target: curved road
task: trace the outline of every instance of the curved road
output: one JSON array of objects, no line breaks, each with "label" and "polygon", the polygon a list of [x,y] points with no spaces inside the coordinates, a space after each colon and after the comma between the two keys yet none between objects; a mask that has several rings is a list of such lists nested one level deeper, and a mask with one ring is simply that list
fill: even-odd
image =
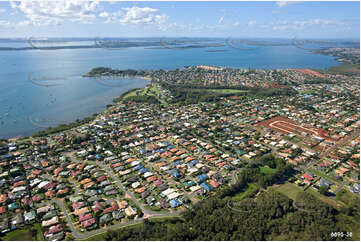
[{"label": "curved road", "polygon": [[[141,209],[144,214],[145,215],[141,218],[127,222],[113,225],[87,232],[78,232],[73,223],[68,213],[63,201],[59,199],[54,200],[61,209],[66,218],[73,235],[76,239],[85,239],[95,235],[101,233],[105,232],[109,230],[118,229],[132,224],[139,223],[146,218],[153,217],[170,217],[179,216],[180,211],[172,213],[162,212],[154,212],[146,209],[136,198],[133,193],[129,192],[122,184],[121,182],[106,165],[102,162],[86,162],[88,163],[96,165],[100,167],[107,172],[110,177],[114,180],[119,188],[132,199],[133,202]],[[79,161],[74,157],[72,152],[64,154],[68,157],[74,162],[78,163],[82,163],[84,161]],[[48,201],[51,202],[53,201]]]}]

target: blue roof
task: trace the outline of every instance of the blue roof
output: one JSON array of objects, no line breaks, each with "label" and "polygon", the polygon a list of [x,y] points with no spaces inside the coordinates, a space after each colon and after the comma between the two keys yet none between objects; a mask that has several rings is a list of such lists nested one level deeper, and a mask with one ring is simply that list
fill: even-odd
[{"label": "blue roof", "polygon": [[187,140],[181,140],[177,142],[181,144],[187,142]]},{"label": "blue roof", "polygon": [[175,147],[172,145],[168,145],[167,148],[169,149],[173,149]]},{"label": "blue roof", "polygon": [[146,138],[145,141],[147,143],[151,142],[152,141],[148,138]]},{"label": "blue roof", "polygon": [[141,168],[139,172],[139,174],[142,174],[148,171],[146,168]]},{"label": "blue roof", "polygon": [[5,159],[10,158],[13,156],[11,154],[8,154],[0,156],[1,159]]},{"label": "blue roof", "polygon": [[197,176],[199,182],[201,182],[209,178],[208,177],[206,174],[202,174]]},{"label": "blue roof", "polygon": [[166,151],[166,150],[162,148],[163,149],[157,149],[156,152],[163,153]]},{"label": "blue roof", "polygon": [[207,191],[211,191],[213,188],[208,184],[204,182],[200,184],[201,187]]},{"label": "blue roof", "polygon": [[181,174],[177,171],[175,171],[170,175],[173,177],[179,177],[180,175]]},{"label": "blue roof", "polygon": [[182,204],[177,198],[170,201],[170,203],[172,208],[174,208],[180,206]]},{"label": "blue roof", "polygon": [[333,185],[333,183],[332,182],[327,180],[328,179],[322,178],[321,178],[320,182],[325,183],[323,184]]},{"label": "blue roof", "polygon": [[191,161],[193,165],[196,165],[198,162],[198,160],[193,160]]},{"label": "blue roof", "polygon": [[139,170],[143,168],[145,168],[140,164],[137,165],[137,166],[132,169],[135,171]]},{"label": "blue roof", "polygon": [[173,164],[175,168],[177,165],[183,164],[181,162],[177,161],[176,160]]},{"label": "blue roof", "polygon": [[323,186],[328,188],[329,186],[329,184],[321,180],[320,182],[320,186]]}]

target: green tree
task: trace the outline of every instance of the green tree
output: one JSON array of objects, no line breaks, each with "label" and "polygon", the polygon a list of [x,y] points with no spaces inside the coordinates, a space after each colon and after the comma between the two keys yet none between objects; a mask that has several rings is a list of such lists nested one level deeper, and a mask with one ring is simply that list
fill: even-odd
[{"label": "green tree", "polygon": [[321,186],[319,189],[320,194],[325,195],[327,195],[328,191],[328,188],[325,186]]}]

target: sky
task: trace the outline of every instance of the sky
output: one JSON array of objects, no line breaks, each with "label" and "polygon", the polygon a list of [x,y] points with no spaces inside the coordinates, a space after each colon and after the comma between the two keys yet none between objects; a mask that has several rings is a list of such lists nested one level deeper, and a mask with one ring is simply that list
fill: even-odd
[{"label": "sky", "polygon": [[145,1],[117,2],[73,0],[32,1],[25,0],[23,1],[0,1],[0,38],[27,38],[31,36],[42,37],[181,37],[224,37],[257,38],[360,38],[360,2],[308,2],[304,1],[262,2],[156,2]]}]

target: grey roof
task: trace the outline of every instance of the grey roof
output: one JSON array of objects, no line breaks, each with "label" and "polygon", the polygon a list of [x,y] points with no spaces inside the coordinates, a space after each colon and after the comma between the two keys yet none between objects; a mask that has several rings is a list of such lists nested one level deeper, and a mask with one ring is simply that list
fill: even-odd
[{"label": "grey roof", "polygon": [[112,220],[112,216],[111,213],[106,213],[108,214],[105,214],[99,218],[99,222],[102,223],[106,223],[111,221]]}]

